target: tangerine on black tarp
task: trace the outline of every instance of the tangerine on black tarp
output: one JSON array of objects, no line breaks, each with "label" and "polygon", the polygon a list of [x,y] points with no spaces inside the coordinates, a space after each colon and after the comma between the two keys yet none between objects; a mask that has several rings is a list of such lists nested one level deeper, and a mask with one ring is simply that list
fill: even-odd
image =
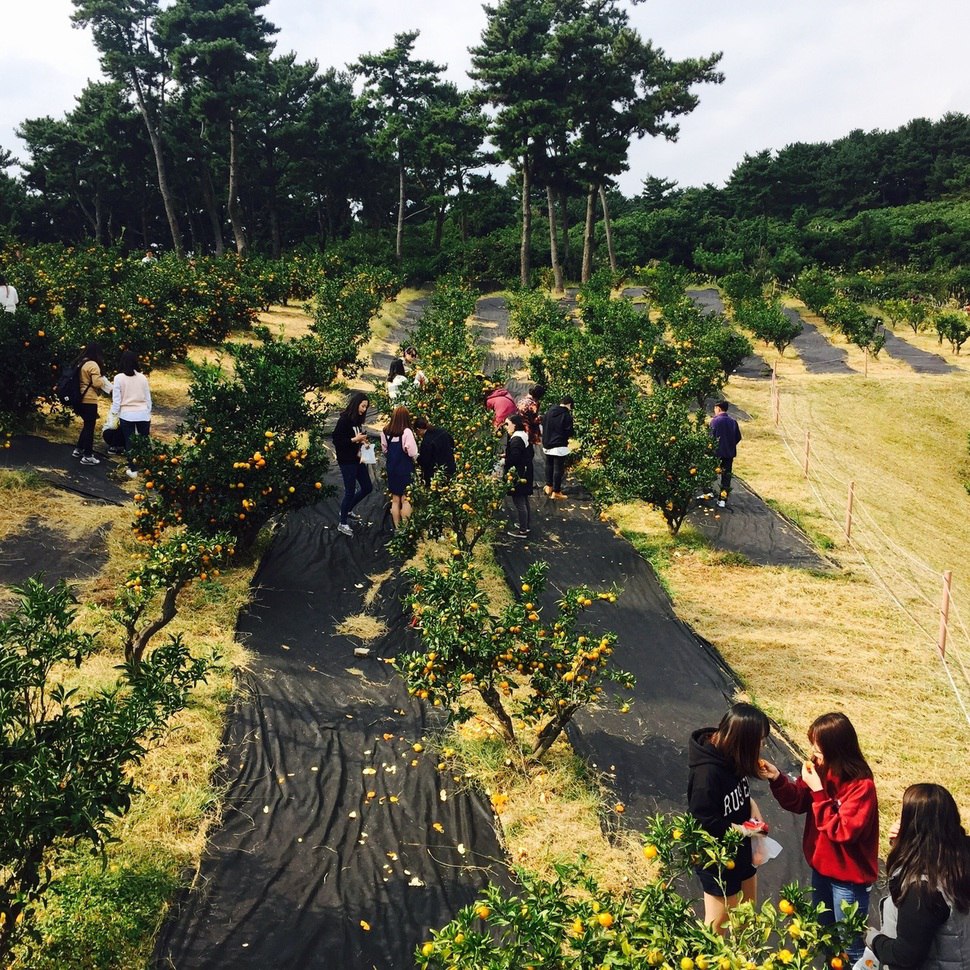
[{"label": "tangerine on black tarp", "polygon": [[[688,736],[697,728],[716,725],[740,688],[733,674],[713,648],[679,620],[649,564],[607,524],[600,521],[588,494],[580,492],[564,503],[541,499],[534,505],[532,541],[510,540],[496,544],[496,557],[513,589],[519,589],[520,575],[538,558],[549,562],[548,586],[541,604],[550,614],[563,589],[584,583],[601,590],[616,583],[624,590],[614,606],[597,601],[585,614],[591,627],[598,631],[613,630],[619,635],[612,662],[636,675],[637,685],[631,693],[606,685],[604,695],[610,699],[597,709],[579,711],[568,734],[576,751],[592,765],[625,808],[622,824],[638,828],[653,813],[686,811]],[[807,884],[810,875],[800,847],[803,819],[778,808],[765,782],[751,781],[752,793],[785,851],[759,871],[759,895],[764,898],[795,878]],[[773,732],[764,755],[784,770],[796,766],[798,755]],[[630,713],[621,714],[612,699],[615,694],[632,700]],[[806,714],[806,725],[819,711]],[[688,886],[700,895],[699,885]]]},{"label": "tangerine on black tarp", "polygon": [[[333,502],[289,514],[254,577],[255,600],[239,620],[239,635],[256,655],[233,702],[223,750],[227,791],[221,825],[214,831],[194,889],[183,890],[157,942],[152,965],[157,968],[279,968],[411,968],[415,946],[444,924],[488,882],[509,882],[487,802],[436,768],[438,755],[428,748],[416,753],[412,746],[430,728],[423,706],[409,697],[394,669],[379,658],[396,655],[415,634],[407,632],[398,577],[385,583],[377,609],[390,629],[373,647],[375,658],[354,657],[355,642],[334,632],[339,621],[362,610],[370,576],[390,566],[374,525],[359,528],[354,539],[338,534]],[[361,514],[379,518],[382,499],[376,495],[357,506]]]}]

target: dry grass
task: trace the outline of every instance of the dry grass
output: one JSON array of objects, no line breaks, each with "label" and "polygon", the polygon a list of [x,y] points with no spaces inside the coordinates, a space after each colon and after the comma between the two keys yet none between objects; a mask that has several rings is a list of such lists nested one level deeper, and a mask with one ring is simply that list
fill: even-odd
[{"label": "dry grass", "polygon": [[[967,589],[970,535],[965,527],[968,497],[962,483],[968,478],[966,424],[970,379],[962,373],[933,378],[895,370],[834,378],[811,377],[786,362],[781,370],[782,430],[789,438],[789,448],[772,425],[767,382],[732,379],[729,398],[750,414],[735,470],[761,495],[796,513],[811,532],[829,537],[840,571],[827,577],[807,571],[738,565],[687,536],[677,543],[668,539],[660,516],[629,505],[611,510],[622,528],[643,534],[655,551],[680,616],[716,645],[755,699],[801,744],[809,721],[825,710],[844,709],[854,721],[875,772],[886,822],[896,814],[903,788],[918,780],[944,783],[970,813],[970,764],[966,760],[967,725],[934,647],[941,567],[954,567],[956,591]],[[846,482],[854,480],[856,501],[852,546],[842,534]],[[807,427],[811,427],[812,481],[807,483],[799,466]],[[966,654],[970,644],[952,642],[951,651]],[[907,555],[930,565],[929,570],[911,565]],[[970,618],[970,598],[963,593],[964,615]]]}]

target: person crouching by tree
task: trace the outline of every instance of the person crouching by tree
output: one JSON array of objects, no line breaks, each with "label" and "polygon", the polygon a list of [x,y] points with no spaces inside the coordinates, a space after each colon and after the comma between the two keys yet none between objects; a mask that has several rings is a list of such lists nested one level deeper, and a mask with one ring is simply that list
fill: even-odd
[{"label": "person crouching by tree", "polygon": [[520,397],[516,402],[518,410],[525,420],[530,441],[534,446],[540,444],[542,439],[541,426],[541,401],[545,393],[545,387],[541,384],[535,384],[530,387],[527,394]]},{"label": "person crouching by tree", "polygon": [[542,423],[542,445],[545,456],[545,468],[546,484],[544,488],[545,494],[556,500],[563,500],[567,497],[562,491],[566,457],[570,454],[569,442],[574,430],[572,410],[574,401],[571,396],[563,396],[558,404],[551,408],[544,417]]},{"label": "person crouching by tree", "polygon": [[731,490],[733,466],[733,461],[737,454],[737,444],[741,441],[742,436],[738,422],[728,413],[729,404],[725,399],[714,404],[714,414],[709,427],[710,433],[715,440],[715,454],[719,461],[720,473],[719,493],[717,503],[719,507],[726,507],[726,502]]},{"label": "person crouching by tree", "polygon": [[493,412],[493,426],[497,432],[502,429],[507,418],[518,411],[515,399],[504,385],[498,385],[486,395],[485,407]]},{"label": "person crouching by tree", "polygon": [[341,504],[338,531],[345,535],[352,536],[353,532],[348,520],[361,518],[352,510],[373,490],[369,466],[361,461],[361,446],[368,442],[368,435],[363,431],[370,400],[365,393],[357,391],[351,394],[346,407],[339,416],[332,434],[332,439],[344,486],[344,494]]},{"label": "person crouching by tree", "polygon": [[386,457],[386,467],[391,506],[391,516],[395,529],[411,516],[412,507],[406,495],[407,489],[411,484],[418,451],[417,441],[412,430],[410,413],[406,407],[399,406],[394,409],[389,422],[381,432],[381,441],[382,451]]},{"label": "person crouching by tree", "polygon": [[118,415],[120,420],[120,427],[128,462],[126,473],[129,478],[136,478],[138,474],[136,464],[131,451],[131,441],[137,435],[149,436],[151,424],[152,401],[148,379],[139,369],[138,355],[128,349],[121,354],[119,365],[120,371],[114,378],[110,413]]},{"label": "person crouching by tree", "polygon": [[96,465],[101,462],[93,453],[94,432],[98,417],[98,393],[112,394],[113,385],[104,375],[104,362],[100,345],[96,342],[89,342],[74,364],[80,368],[79,383],[81,396],[79,410],[83,423],[73,455],[80,459],[81,465]]},{"label": "person crouching by tree", "polygon": [[429,487],[435,472],[439,469],[443,469],[447,477],[451,478],[455,473],[456,465],[454,453],[455,447],[453,436],[444,429],[431,425],[426,417],[420,416],[414,421],[414,428],[419,444],[419,454],[417,460],[425,486]]},{"label": "person crouching by tree", "polygon": [[[755,833],[740,828],[749,819],[761,820],[761,814],[750,794],[748,779],[758,776],[762,744],[769,734],[770,726],[767,716],[754,705],[739,703],[733,705],[722,718],[717,728],[703,728],[692,733],[689,746],[688,808],[706,832],[719,839],[733,829],[749,836]],[[703,887],[706,924],[724,934],[729,910],[742,900],[756,902],[757,890],[757,870],[753,863],[750,838],[745,838],[735,856],[733,868],[697,867],[695,871]]]},{"label": "person crouching by tree", "polygon": [[534,449],[529,440],[525,419],[517,412],[508,416],[505,422],[505,429],[508,434],[504,459],[504,472],[507,479],[511,478],[510,493],[517,513],[517,525],[509,531],[509,535],[522,539],[528,538],[531,524],[531,496],[534,486],[534,472],[533,467]]}]

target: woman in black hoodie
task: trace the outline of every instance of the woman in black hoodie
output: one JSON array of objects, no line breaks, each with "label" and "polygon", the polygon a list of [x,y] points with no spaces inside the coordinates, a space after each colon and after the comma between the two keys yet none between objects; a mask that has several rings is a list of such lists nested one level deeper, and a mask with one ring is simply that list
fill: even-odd
[{"label": "woman in black hoodie", "polygon": [[[761,820],[760,812],[750,795],[748,778],[757,777],[762,744],[771,729],[767,716],[753,705],[740,703],[732,706],[722,719],[718,727],[700,729],[691,735],[689,753],[688,809],[704,829],[716,838],[721,838],[730,830],[753,818]],[[721,933],[727,920],[728,910],[739,902],[739,898],[756,901],[756,869],[752,862],[750,841],[746,839],[738,850],[732,870],[713,867],[695,869],[704,891],[705,922]]]}]

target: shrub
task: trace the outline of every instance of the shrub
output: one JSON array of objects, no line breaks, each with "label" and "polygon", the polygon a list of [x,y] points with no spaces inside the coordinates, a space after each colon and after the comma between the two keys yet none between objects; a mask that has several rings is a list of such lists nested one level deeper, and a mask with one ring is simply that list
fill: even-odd
[{"label": "shrub", "polygon": [[816,266],[803,270],[795,280],[794,289],[797,296],[811,311],[817,314],[821,314],[824,308],[831,305],[836,296],[836,283],[834,275]]},{"label": "shrub", "polygon": [[536,331],[542,327],[557,329],[564,328],[570,325],[567,311],[560,302],[537,290],[522,290],[508,293],[507,300],[509,314],[508,335],[512,338],[524,343],[527,339],[531,339]]},{"label": "shrub", "polygon": [[322,485],[329,462],[321,415],[312,408],[305,395],[305,364],[298,344],[235,346],[236,372],[231,378],[218,366],[192,366],[191,405],[177,440],[166,442],[153,438],[136,439],[139,461],[144,463],[144,491],[137,494],[136,533],[144,540],[157,541],[166,527],[182,526],[206,536],[229,532],[243,547],[252,543],[263,524],[279,512],[311,504],[332,493],[332,487]]},{"label": "shrub", "polygon": [[399,656],[396,663],[411,693],[445,708],[460,722],[472,715],[462,698],[467,692],[477,692],[495,716],[506,742],[517,743],[515,725],[509,706],[523,723],[538,730],[531,754],[540,759],[580,708],[600,698],[605,680],[632,687],[633,677],[609,666],[616,634],[592,635],[579,626],[579,616],[596,601],[616,602],[617,590],[595,593],[585,586],[566,590],[558,603],[556,616],[544,618],[535,602],[545,589],[546,563],[534,563],[522,578],[522,600],[514,602],[499,613],[491,613],[489,598],[482,586],[482,575],[465,553],[455,548],[451,562],[440,564],[427,558],[422,566],[408,570],[411,591],[405,601],[416,617],[422,648]]},{"label": "shrub", "polygon": [[954,354],[959,354],[962,347],[970,336],[970,320],[965,312],[957,311],[944,311],[935,315],[934,326],[941,344],[945,338],[949,343]]},{"label": "shrub", "polygon": [[15,313],[0,312],[0,410],[21,419],[30,413],[41,403],[52,398],[56,372],[53,364],[58,343],[58,332],[51,329],[56,325],[40,314],[19,307]]},{"label": "shrub", "polygon": [[762,340],[766,345],[772,345],[782,356],[787,346],[804,330],[801,322],[790,317],[785,313],[779,301],[769,301],[759,297],[755,299],[747,299],[739,301],[734,305],[734,317],[739,324],[752,332],[756,339]]},{"label": "shrub", "polygon": [[[730,933],[722,937],[695,917],[691,903],[678,890],[687,874],[701,861],[730,866],[740,837],[732,833],[719,842],[705,832],[690,815],[675,815],[648,819],[643,853],[657,864],[651,880],[623,895],[608,892],[583,872],[582,863],[556,866],[556,877],[550,881],[519,871],[515,891],[488,886],[475,904],[463,908],[451,923],[437,931],[416,950],[417,965],[425,970],[520,970],[524,967],[555,967],[561,970],[589,970],[655,967],[664,970],[734,970],[759,967],[809,970],[844,952],[847,943],[865,927],[865,915],[852,908],[839,923],[822,925],[822,906],[811,905],[808,892],[793,884],[784,887],[777,906],[769,901],[759,908],[747,901],[730,911]],[[842,966],[844,956],[838,956],[831,965]]]},{"label": "shrub", "polygon": [[130,771],[144,756],[147,743],[162,733],[169,717],[185,705],[190,690],[205,677],[207,662],[191,657],[177,637],[154,651],[141,664],[125,663],[117,686],[83,698],[55,677],[67,665],[79,666],[95,649],[94,637],[71,629],[76,610],[71,593],[63,582],[49,589],[39,579],[31,579],[17,592],[21,602],[0,624],[0,725],[2,732],[0,770],[0,960],[31,931],[34,907],[53,880],[51,857],[71,843],[82,843],[99,853],[111,839],[110,820],[127,812],[137,788]]}]

